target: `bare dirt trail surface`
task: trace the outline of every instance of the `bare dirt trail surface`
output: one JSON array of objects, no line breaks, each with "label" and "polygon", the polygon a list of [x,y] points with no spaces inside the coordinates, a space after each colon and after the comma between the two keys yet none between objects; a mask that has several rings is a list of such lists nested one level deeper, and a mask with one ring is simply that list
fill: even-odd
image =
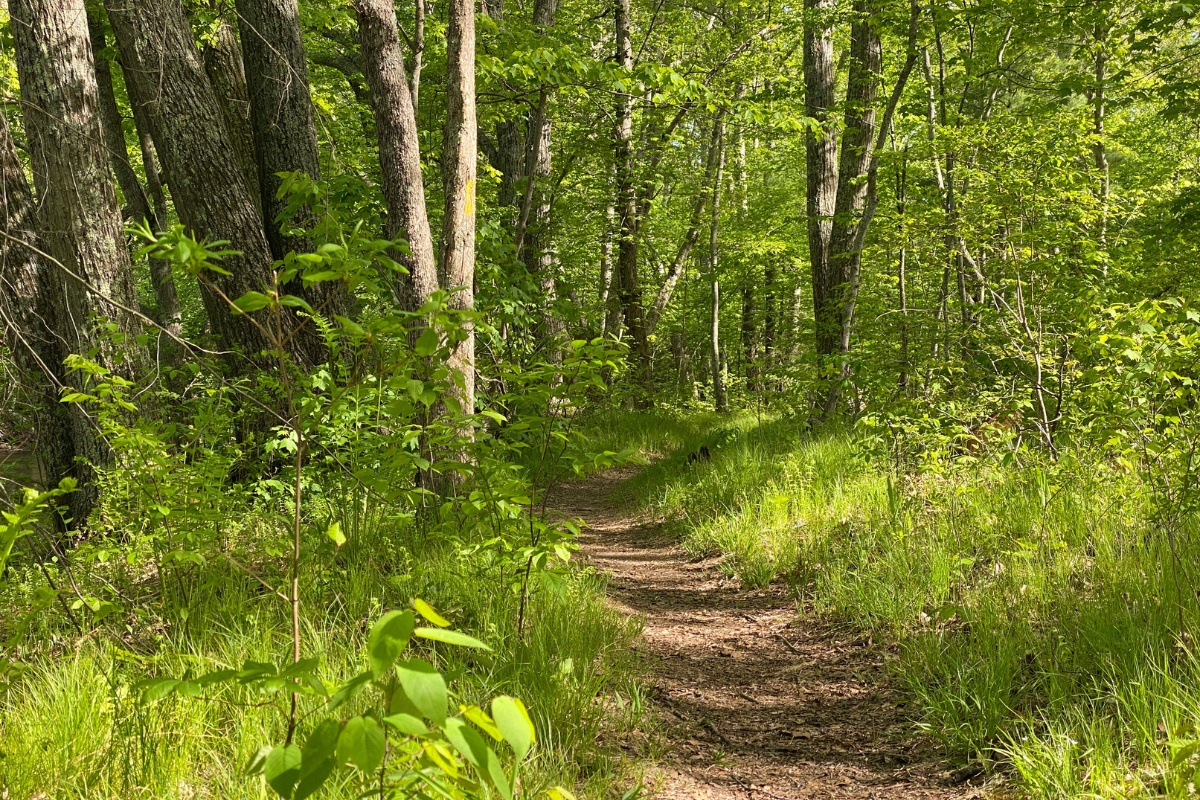
[{"label": "bare dirt trail surface", "polygon": [[799,800],[803,798],[983,798],[984,792],[952,773],[930,742],[916,735],[899,693],[888,683],[880,647],[801,616],[784,587],[745,592],[720,572],[715,558],[696,561],[663,536],[657,523],[632,516],[621,502],[619,485],[633,470],[616,470],[558,490],[551,505],[561,514],[587,522],[581,540],[583,560],[610,576],[609,601],[624,613],[645,618],[644,639],[638,643],[666,743],[653,788],[663,800]]}]

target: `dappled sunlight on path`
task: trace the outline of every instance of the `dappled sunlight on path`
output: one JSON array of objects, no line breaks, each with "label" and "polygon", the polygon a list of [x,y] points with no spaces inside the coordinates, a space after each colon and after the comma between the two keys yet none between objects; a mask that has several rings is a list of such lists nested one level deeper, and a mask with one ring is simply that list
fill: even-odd
[{"label": "dappled sunlight on path", "polygon": [[763,798],[767,800],[810,798],[958,798],[983,796],[981,790],[948,780],[949,765],[939,759],[935,746],[915,733],[901,696],[887,681],[883,648],[801,615],[783,587],[745,592],[719,571],[719,559],[693,560],[661,534],[658,524],[630,516],[618,500],[618,486],[632,471],[610,472],[558,490],[553,505],[560,513],[584,520],[588,526],[581,538],[584,560],[610,576],[609,597],[615,607],[645,620],[644,640],[638,644],[665,740],[665,754],[658,768],[658,796],[670,800],[697,798]]}]

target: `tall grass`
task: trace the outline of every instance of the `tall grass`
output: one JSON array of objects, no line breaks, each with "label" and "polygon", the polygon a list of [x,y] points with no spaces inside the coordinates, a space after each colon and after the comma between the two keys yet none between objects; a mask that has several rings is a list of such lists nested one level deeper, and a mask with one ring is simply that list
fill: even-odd
[{"label": "tall grass", "polygon": [[[938,472],[901,474],[871,458],[850,431],[811,436],[792,423],[739,417],[724,420],[722,430],[692,433],[667,457],[630,482],[631,496],[662,515],[690,552],[724,554],[723,567],[747,585],[760,586],[781,578],[817,610],[893,641],[898,646],[897,675],[921,704],[920,726],[942,741],[953,757],[994,761],[1034,797],[1119,796],[1187,792],[1167,739],[1200,715],[1200,666],[1190,636],[1200,622],[1200,604],[1189,578],[1197,569],[1196,552],[1184,547],[1178,584],[1169,549],[1149,523],[1137,479],[1082,455],[1055,463],[974,463]],[[686,455],[708,441],[714,457],[710,464],[688,463]],[[1185,543],[1196,539],[1195,525],[1180,536]]]},{"label": "tall grass", "polygon": [[[271,796],[259,780],[244,777],[241,770],[251,752],[282,737],[282,716],[275,711],[245,705],[245,698],[227,692],[214,699],[175,698],[146,707],[134,700],[131,684],[148,674],[180,675],[253,661],[288,661],[291,622],[286,608],[241,574],[209,563],[190,592],[185,615],[154,622],[154,631],[130,625],[125,647],[98,636],[74,640],[58,621],[44,621],[29,639],[40,648],[29,652],[32,668],[0,702],[0,789],[8,798],[258,798]],[[368,628],[385,608],[407,606],[415,596],[429,601],[461,629],[485,639],[495,650],[494,657],[430,644],[422,655],[435,661],[449,678],[460,702],[477,703],[500,692],[524,698],[537,726],[540,745],[522,783],[528,798],[555,784],[579,786],[585,795],[603,794],[614,781],[630,782],[632,766],[615,747],[600,747],[597,743],[640,723],[642,709],[626,704],[597,703],[597,698],[638,694],[629,645],[639,626],[605,606],[603,579],[585,571],[541,583],[533,594],[523,637],[515,629],[519,599],[492,576],[486,560],[464,558],[452,548],[425,541],[406,525],[366,524],[334,560],[310,564],[303,597],[305,654],[321,658],[323,679],[338,682],[365,670],[364,642]],[[322,796],[343,797],[336,787]]]}]

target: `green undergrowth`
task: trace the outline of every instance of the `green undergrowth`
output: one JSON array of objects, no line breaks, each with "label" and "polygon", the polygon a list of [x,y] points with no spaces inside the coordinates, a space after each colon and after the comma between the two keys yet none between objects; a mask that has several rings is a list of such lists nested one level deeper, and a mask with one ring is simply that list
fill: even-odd
[{"label": "green undergrowth", "polygon": [[[937,471],[900,470],[870,453],[851,430],[809,435],[795,422],[734,416],[693,426],[676,420],[669,423],[683,434],[677,448],[625,484],[630,498],[660,516],[693,554],[722,554],[721,567],[750,587],[782,580],[819,612],[853,625],[895,645],[894,671],[923,709],[916,724],[938,739],[954,761],[984,759],[1032,797],[1185,796],[1191,789],[1193,721],[1200,719],[1200,663],[1190,634],[1200,623],[1193,580],[1199,560],[1189,545],[1197,533],[1194,523],[1178,534],[1179,564],[1173,563],[1168,542],[1152,528],[1138,479],[1097,459],[1066,454],[1058,461],[968,460]],[[657,428],[652,416],[630,426],[635,432]],[[705,444],[712,462],[688,461]]]},{"label": "green undergrowth", "polygon": [[[45,615],[25,639],[38,645],[24,654],[31,667],[0,702],[0,787],[5,798],[259,798],[269,796],[261,777],[246,778],[242,767],[261,744],[282,739],[279,712],[200,698],[178,698],[146,706],[136,701],[133,684],[148,674],[179,675],[277,658],[291,647],[289,610],[244,574],[211,562],[197,574],[180,612],[170,617],[114,622],[125,630],[123,647],[99,633],[79,638],[58,615]],[[489,643],[495,655],[427,643],[422,654],[446,674],[457,703],[471,704],[504,692],[524,699],[537,728],[538,748],[522,779],[522,797],[536,797],[555,784],[578,787],[581,797],[601,797],[637,781],[636,768],[611,741],[642,722],[643,706],[626,700],[641,696],[629,646],[639,626],[604,605],[604,579],[583,569],[564,576],[547,574],[532,594],[522,634],[517,633],[519,600],[485,563],[424,539],[406,524],[379,520],[365,525],[335,559],[312,563],[303,590],[302,635],[306,653],[320,658],[323,679],[337,683],[363,671],[366,633],[385,608],[408,606],[418,596],[432,604],[457,627]],[[39,579],[11,574],[6,607],[19,608]],[[137,575],[114,576],[138,590]],[[355,796],[335,787],[321,797]]]}]

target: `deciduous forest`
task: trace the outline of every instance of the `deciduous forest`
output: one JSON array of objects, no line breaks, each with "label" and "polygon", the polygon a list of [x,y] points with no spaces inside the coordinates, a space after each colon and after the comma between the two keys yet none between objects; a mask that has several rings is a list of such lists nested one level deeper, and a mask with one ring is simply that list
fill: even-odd
[{"label": "deciduous forest", "polygon": [[1195,795],[1200,765],[1200,7],[1187,0],[761,0],[6,0],[0,28],[0,798],[547,798],[1181,798]]}]

